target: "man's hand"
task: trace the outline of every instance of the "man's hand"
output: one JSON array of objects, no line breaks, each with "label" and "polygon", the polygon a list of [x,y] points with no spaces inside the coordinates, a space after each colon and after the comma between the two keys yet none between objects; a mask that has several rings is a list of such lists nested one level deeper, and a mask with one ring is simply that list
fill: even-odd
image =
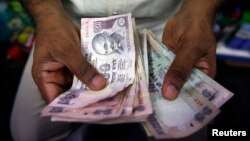
[{"label": "man's hand", "polygon": [[90,88],[96,90],[98,90],[106,86],[105,78],[96,71],[91,64],[89,64],[82,54],[80,48],[80,38],[79,31],[66,14],[60,1],[55,0],[51,1],[40,2],[36,9],[31,9],[32,14],[36,23],[36,46],[34,52],[34,60],[32,70],[32,74],[33,78],[46,102],[50,102],[61,93],[68,89],[72,84],[73,74]]},{"label": "man's hand", "polygon": [[176,15],[171,18],[168,22],[164,30],[163,39],[163,43],[167,45],[176,55],[176,56],[166,75],[164,80],[162,89],[162,93],[165,98],[169,100],[174,100],[177,96],[185,82],[192,68],[195,67],[199,69],[211,77],[214,77],[216,73],[216,41],[212,29],[213,19],[215,11],[219,4],[219,0],[186,0]]}]

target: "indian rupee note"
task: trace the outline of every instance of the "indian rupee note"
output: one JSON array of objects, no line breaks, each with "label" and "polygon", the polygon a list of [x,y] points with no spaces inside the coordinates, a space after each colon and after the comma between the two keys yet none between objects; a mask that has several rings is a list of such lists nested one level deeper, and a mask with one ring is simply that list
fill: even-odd
[{"label": "indian rupee note", "polygon": [[[71,89],[77,89],[79,95],[69,96],[72,91],[66,92],[62,94],[49,104],[51,106],[62,107],[77,108],[82,107],[87,105],[112,96],[130,85],[134,82],[135,74],[135,51],[133,33],[131,18],[131,14],[126,14],[124,15],[114,16],[102,18],[83,18],[81,21],[81,47],[82,53],[86,58],[98,71],[104,75],[108,83],[109,83],[107,87],[102,90],[98,91],[92,91],[88,89],[85,85],[78,80],[76,84],[73,86],[77,87]],[[87,104],[85,99],[89,99],[88,100]]]},{"label": "indian rupee note", "polygon": [[[153,104],[154,114],[150,115],[150,116],[144,125],[151,134],[157,138],[175,138],[184,137],[189,135],[195,132],[204,126],[218,114],[219,112],[218,108],[229,99],[231,98],[233,94],[208,77],[197,69],[193,69],[187,81],[184,85],[177,99],[173,101],[169,101],[164,99],[161,94],[161,89],[164,78],[167,71],[175,56],[168,48],[156,39],[150,31],[144,30],[147,35],[149,58],[149,71],[150,81],[149,88],[151,99]],[[197,118],[202,116],[202,121]]]},{"label": "indian rupee note", "polygon": [[[188,78],[186,83],[188,83],[198,91],[207,99],[212,102],[215,106],[219,108],[220,107],[233,96],[233,93],[226,89],[218,83],[199,70],[200,69],[193,68]],[[163,58],[168,65],[167,66],[167,70],[173,61],[175,56],[175,55],[172,51],[167,48],[163,43],[156,39],[152,33],[151,31],[146,30],[143,32],[146,32],[148,39],[154,46],[155,51],[157,51],[158,52],[160,57]]]}]

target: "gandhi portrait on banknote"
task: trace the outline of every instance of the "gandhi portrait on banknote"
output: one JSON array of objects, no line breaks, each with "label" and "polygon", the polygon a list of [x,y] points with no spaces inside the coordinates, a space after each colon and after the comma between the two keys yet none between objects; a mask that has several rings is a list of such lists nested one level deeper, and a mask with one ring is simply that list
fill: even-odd
[{"label": "gandhi portrait on banknote", "polygon": [[112,29],[116,29],[114,30],[105,30],[95,35],[92,41],[92,45],[95,52],[101,55],[109,55],[115,53],[122,54],[125,50],[125,22],[124,18],[118,18],[113,24],[113,25]]}]

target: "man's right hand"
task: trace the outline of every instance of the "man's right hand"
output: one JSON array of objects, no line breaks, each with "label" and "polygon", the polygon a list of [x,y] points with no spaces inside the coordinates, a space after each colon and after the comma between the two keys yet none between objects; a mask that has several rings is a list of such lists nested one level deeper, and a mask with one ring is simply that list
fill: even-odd
[{"label": "man's right hand", "polygon": [[61,3],[59,0],[47,1],[46,0],[37,4],[37,8],[30,8],[31,15],[33,16],[36,23],[36,46],[34,51],[32,73],[33,78],[46,102],[51,102],[55,98],[61,93],[67,90],[72,85],[73,73],[80,80],[89,87],[94,90],[98,90],[104,88],[106,84],[105,78],[85,59],[81,52],[80,47],[80,40],[79,29],[73,24],[71,20],[65,12]]}]

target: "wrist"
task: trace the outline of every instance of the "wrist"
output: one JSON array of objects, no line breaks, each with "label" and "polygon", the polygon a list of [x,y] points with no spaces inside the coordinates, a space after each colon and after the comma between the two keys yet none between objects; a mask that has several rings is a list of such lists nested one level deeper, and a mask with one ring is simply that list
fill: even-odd
[{"label": "wrist", "polygon": [[52,22],[55,19],[64,15],[65,15],[64,7],[63,6],[61,0],[23,0],[26,7],[30,14],[33,18],[36,24],[36,25],[42,23],[40,24],[44,24],[44,22],[48,22],[48,21]]},{"label": "wrist", "polygon": [[182,10],[185,14],[186,12],[188,13],[190,17],[194,17],[194,19],[199,20],[205,21],[209,23],[211,25],[213,25],[214,21],[214,18],[217,10],[221,4],[224,0],[185,0],[182,5],[180,9],[181,12]]}]

